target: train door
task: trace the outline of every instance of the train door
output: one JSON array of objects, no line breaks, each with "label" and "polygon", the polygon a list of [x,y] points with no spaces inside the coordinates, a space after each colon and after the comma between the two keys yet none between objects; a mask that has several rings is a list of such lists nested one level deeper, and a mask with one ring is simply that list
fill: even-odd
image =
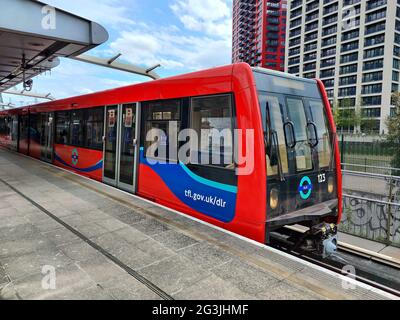
[{"label": "train door", "polygon": [[[268,192],[275,190],[281,195],[281,210],[270,210],[270,219],[314,205],[321,200],[320,184],[322,183],[319,175],[321,174],[318,147],[322,148],[322,142],[316,140],[321,132],[326,132],[319,128],[320,124],[325,129],[322,106],[321,113],[315,115],[311,113],[308,99],[298,96],[272,94],[260,95],[260,101],[266,106],[265,117],[268,122],[267,126],[274,132],[270,135],[267,152]],[[329,165],[329,154],[324,157],[324,166]]]},{"label": "train door", "polygon": [[[316,203],[319,192],[318,187],[314,184],[319,171],[318,154],[315,147],[316,145],[312,139],[315,132],[314,128],[315,124],[311,121],[306,102],[302,97],[266,93],[260,95],[260,101],[265,108],[262,108],[263,116],[266,120],[265,127],[272,132],[266,133],[267,141],[267,167],[268,179],[267,186],[269,195],[274,189],[280,196],[281,208],[275,209],[273,203],[270,207],[269,214],[269,219],[274,219],[278,216],[310,206]],[[308,189],[303,189],[305,185]]]},{"label": "train door", "polygon": [[20,116],[19,121],[19,152],[25,155],[28,155],[29,151],[29,114],[25,114]]},{"label": "train door", "polygon": [[18,119],[19,119],[18,115],[13,115],[10,119],[10,148],[14,151],[18,151],[18,143],[19,127],[19,123]]},{"label": "train door", "polygon": [[41,133],[40,135],[41,153],[41,159],[46,162],[53,163],[53,139],[54,113],[45,113],[41,115],[40,127],[39,129]]},{"label": "train door", "polygon": [[105,112],[104,159],[103,181],[108,184],[132,193],[136,193],[136,184],[137,162],[139,154],[137,139],[139,131],[139,103],[110,106],[106,107]]}]

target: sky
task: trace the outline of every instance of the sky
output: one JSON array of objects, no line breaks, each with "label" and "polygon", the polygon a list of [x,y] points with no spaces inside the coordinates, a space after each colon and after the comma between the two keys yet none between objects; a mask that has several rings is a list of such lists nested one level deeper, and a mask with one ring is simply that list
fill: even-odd
[{"label": "sky", "polygon": [[[88,52],[88,54],[100,57],[112,57],[122,52],[121,62],[127,62],[145,67],[149,67],[161,63],[162,67],[155,71],[164,77],[231,63],[232,27],[232,0],[75,0],[43,0],[43,2],[97,22],[107,29],[110,37],[106,43]],[[34,78],[34,92],[43,93],[51,93],[56,99],[89,93],[150,80],[149,78],[113,70],[68,59],[61,59],[61,65],[46,74]],[[10,102],[17,105],[33,103],[32,98],[22,98],[17,96],[3,95],[4,102]]]}]

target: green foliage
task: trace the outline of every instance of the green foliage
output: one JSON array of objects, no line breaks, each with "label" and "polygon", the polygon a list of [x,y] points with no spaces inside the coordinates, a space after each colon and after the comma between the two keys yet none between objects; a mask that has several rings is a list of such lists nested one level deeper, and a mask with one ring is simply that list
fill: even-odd
[{"label": "green foliage", "polygon": [[396,108],[395,113],[393,117],[389,117],[387,121],[388,133],[386,140],[387,149],[388,147],[393,155],[392,166],[395,168],[400,168],[400,92],[395,92],[397,93],[393,93],[392,98],[393,103]]},{"label": "green foliage", "polygon": [[355,133],[355,129],[356,131],[360,125],[361,121],[361,114],[359,108],[355,108],[352,104],[351,99],[344,99],[340,105],[336,101],[333,107],[333,113],[336,124],[339,131],[350,133]]}]

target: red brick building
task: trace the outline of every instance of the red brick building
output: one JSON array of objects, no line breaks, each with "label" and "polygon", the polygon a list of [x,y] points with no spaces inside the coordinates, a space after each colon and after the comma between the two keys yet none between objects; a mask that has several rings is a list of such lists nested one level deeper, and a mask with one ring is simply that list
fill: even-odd
[{"label": "red brick building", "polygon": [[246,62],[253,66],[259,66],[280,71],[284,71],[285,55],[286,24],[287,0],[233,0],[233,43],[232,62]]}]

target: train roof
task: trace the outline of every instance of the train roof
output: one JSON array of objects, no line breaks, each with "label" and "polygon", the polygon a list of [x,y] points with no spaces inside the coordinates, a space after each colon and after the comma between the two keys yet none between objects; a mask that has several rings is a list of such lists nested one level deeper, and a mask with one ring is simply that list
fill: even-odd
[{"label": "train roof", "polygon": [[273,76],[276,76],[294,80],[311,83],[315,84],[317,80],[298,77],[292,74],[274,70],[265,68],[257,67],[252,67],[251,69],[256,72],[257,72]]},{"label": "train roof", "polygon": [[[0,111],[0,114],[5,111],[7,112],[20,110],[30,108],[37,108],[55,105],[67,104],[74,100],[89,99],[94,96],[118,92],[120,90],[139,89],[137,88],[152,86],[157,85],[161,85],[167,82],[183,80],[187,80],[195,78],[202,78],[206,77],[219,76],[223,75],[232,74],[234,65],[227,65],[225,66],[219,67],[198,71],[164,78],[147,82],[143,82],[138,84],[133,84],[116,88],[109,89],[95,92],[87,94],[70,97],[36,104],[32,105],[27,105],[22,107],[6,110]],[[246,65],[250,69],[248,65],[243,63],[237,64],[242,66]]]},{"label": "train roof", "polygon": [[[258,67],[251,67],[246,63],[238,63],[174,76],[152,81],[115,88],[88,94],[71,97],[18,108],[0,111],[0,114],[4,113],[13,114],[27,111],[27,109],[38,112],[46,112],[46,108],[51,108],[70,109],[78,106],[83,108],[117,104],[117,100],[134,92],[140,93],[141,98],[136,101],[170,99],[165,91],[160,89],[160,85],[164,84],[168,87],[174,86],[174,97],[177,98],[184,91],[189,89],[189,85],[185,85],[191,80],[195,80],[203,85],[208,81],[213,83],[209,87],[215,90],[225,91],[221,83],[226,82],[225,92],[233,91],[230,83],[234,75],[246,78],[250,85],[256,85],[253,75],[254,72],[310,83],[315,83],[315,80],[300,78],[290,74]],[[194,94],[194,89],[193,83],[191,93],[187,96],[210,94],[199,90]],[[209,81],[213,78],[221,79],[218,85],[217,80]],[[127,100],[121,103],[130,103],[135,101],[131,101]]]}]

